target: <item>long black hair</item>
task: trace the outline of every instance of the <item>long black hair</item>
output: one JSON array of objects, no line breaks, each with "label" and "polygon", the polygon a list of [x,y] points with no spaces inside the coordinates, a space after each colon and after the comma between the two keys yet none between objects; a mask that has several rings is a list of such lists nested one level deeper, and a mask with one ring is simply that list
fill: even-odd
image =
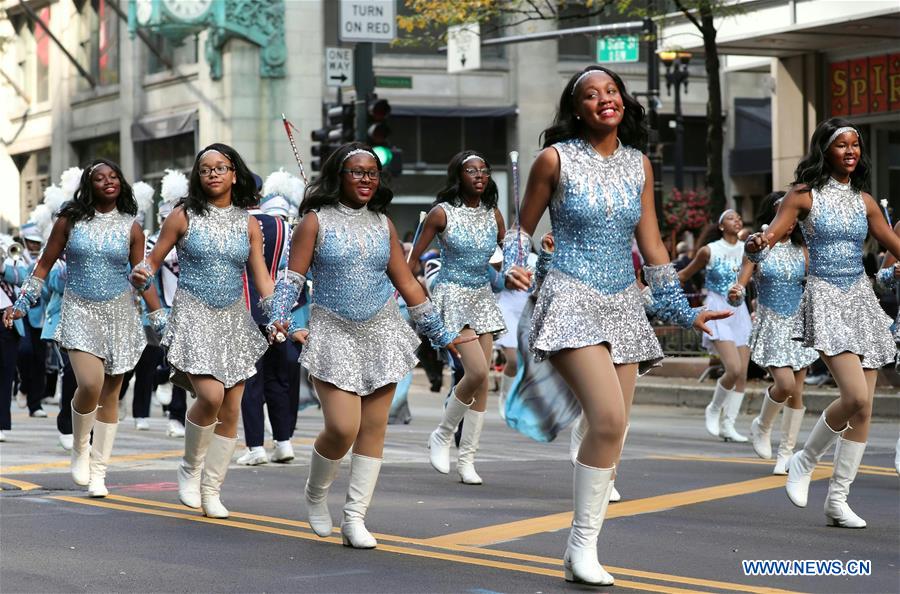
[{"label": "long black hair", "polygon": [[[330,155],[322,166],[320,176],[311,182],[306,188],[303,199],[300,205],[300,214],[303,215],[310,211],[317,210],[324,206],[337,204],[341,197],[341,173],[346,156],[352,151],[359,150],[368,152],[375,160],[378,171],[382,172],[382,165],[380,160],[369,145],[359,142],[352,142],[343,145]],[[393,192],[386,185],[383,177],[379,175],[378,186],[366,207],[370,210],[384,214],[393,197]]]},{"label": "long black hair", "polygon": [[576,82],[584,73],[594,71],[604,72],[612,78],[622,96],[624,108],[623,118],[618,127],[618,136],[622,143],[644,152],[647,148],[648,134],[644,107],[628,93],[621,77],[613,71],[600,65],[591,65],[573,75],[565,86],[560,97],[558,108],[552,125],[543,131],[541,135],[542,148],[546,148],[555,143],[584,136],[585,124],[576,117],[576,96],[573,92]]},{"label": "long black hair", "polygon": [[232,187],[232,204],[240,208],[248,208],[258,203],[257,186],[253,175],[238,152],[230,146],[222,143],[212,143],[197,153],[189,178],[189,190],[187,196],[178,201],[176,205],[183,205],[185,210],[200,215],[208,212],[208,200],[202,186],[199,172],[201,158],[207,151],[215,151],[220,153],[228,159],[233,167],[237,182]]},{"label": "long black hair", "polygon": [[850,183],[852,187],[860,191],[868,191],[870,187],[871,163],[866,151],[862,136],[858,133],[858,128],[848,121],[840,118],[831,118],[820,123],[812,135],[808,152],[800,162],[795,170],[794,179],[792,186],[804,185],[811,189],[819,189],[823,187],[831,175],[832,169],[826,157],[829,147],[828,142],[831,137],[839,128],[850,127],[857,131],[860,148],[860,157],[855,169],[850,175]]},{"label": "long black hair", "polygon": [[95,201],[91,177],[94,170],[101,165],[106,165],[112,169],[119,179],[120,185],[120,192],[116,202],[116,207],[121,213],[136,215],[138,211],[137,203],[134,197],[131,186],[127,181],[118,164],[105,158],[99,158],[92,161],[90,165],[83,170],[79,185],[72,199],[64,203],[57,215],[67,217],[72,224],[82,220],[91,220],[95,214]]},{"label": "long black hair", "polygon": [[[491,169],[491,165],[482,153],[472,150],[465,150],[456,154],[448,163],[446,186],[437,193],[433,206],[446,202],[456,206],[462,205],[461,190],[461,176],[464,168],[462,163],[468,158],[473,156],[483,161],[488,169]],[[481,198],[481,207],[491,210],[498,204],[498,189],[493,179],[489,177]]]},{"label": "long black hair", "polygon": [[[760,202],[759,209],[756,218],[756,226],[761,229],[763,225],[770,225],[774,219],[781,201],[787,193],[780,191],[776,191],[769,194]],[[799,224],[795,226],[790,235],[791,242],[797,245],[803,245],[804,241]]]}]

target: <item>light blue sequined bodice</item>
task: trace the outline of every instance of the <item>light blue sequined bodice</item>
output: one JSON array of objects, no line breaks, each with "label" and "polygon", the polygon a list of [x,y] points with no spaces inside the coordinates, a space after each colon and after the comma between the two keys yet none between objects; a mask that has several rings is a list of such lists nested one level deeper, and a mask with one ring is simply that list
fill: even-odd
[{"label": "light blue sequined bodice", "polygon": [[550,213],[555,246],[551,267],[577,279],[604,294],[619,293],[636,281],[631,251],[633,233],[641,215],[641,196],[645,179],[642,156],[638,150],[620,145],[614,153],[605,159],[585,142],[578,139],[554,144],[560,159],[560,178],[558,187],[551,200]]},{"label": "light blue sequined bodice", "polygon": [[66,289],[72,291],[81,297],[95,301],[105,301],[118,296],[130,288],[128,280],[129,269],[130,237],[134,216],[114,210],[108,213],[96,213],[92,219],[79,221],[73,225],[66,247],[67,278]]},{"label": "light blue sequined bodice", "polygon": [[497,247],[498,230],[493,209],[478,207],[454,206],[448,203],[440,203],[446,214],[446,228],[439,236],[441,255],[441,266],[435,284],[447,282],[473,288],[483,286],[490,283],[488,264]]},{"label": "light blue sequined bodice", "polygon": [[786,316],[793,315],[798,310],[803,290],[803,282],[805,275],[805,261],[803,249],[789,241],[775,245],[771,250],[767,258],[757,266],[757,270],[754,276],[757,284],[759,303],[781,315]]},{"label": "light blue sequined bodice", "polygon": [[316,246],[311,268],[313,282],[312,303],[328,309],[341,317],[355,321],[365,321],[378,313],[392,296],[394,289],[387,275],[387,267],[390,255],[390,233],[386,217],[365,208],[353,209],[339,204],[321,208],[317,213],[319,228]]},{"label": "light blue sequined bodice", "polygon": [[706,267],[706,277],[705,282],[707,290],[715,292],[723,296],[727,296],[729,289],[735,284],[741,267],[744,250],[744,244],[739,241],[734,244],[730,244],[724,238],[708,244],[711,256]]},{"label": "light blue sequined bodice", "polygon": [[186,290],[212,307],[220,308],[228,306],[243,297],[244,288],[243,275],[249,255],[248,215],[246,211],[233,206],[220,209],[210,205],[208,214],[200,215],[192,212],[188,213],[189,224],[187,232],[176,245],[180,272],[178,288]]},{"label": "light blue sequined bodice", "polygon": [[841,184],[830,177],[821,190],[812,190],[812,207],[806,218],[799,223],[809,250],[810,267],[809,274],[846,290],[864,274],[862,246],[868,231],[868,224],[865,205],[860,192],[848,184]]}]

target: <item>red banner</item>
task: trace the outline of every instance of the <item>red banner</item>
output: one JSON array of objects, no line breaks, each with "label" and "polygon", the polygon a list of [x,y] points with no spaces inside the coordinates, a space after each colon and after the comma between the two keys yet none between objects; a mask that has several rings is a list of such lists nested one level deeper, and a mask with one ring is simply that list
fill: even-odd
[{"label": "red banner", "polygon": [[831,63],[829,67],[829,100],[831,116],[843,116],[900,111],[900,54],[891,54]]},{"label": "red banner", "polygon": [[869,109],[868,100],[868,78],[867,59],[863,58],[850,61],[849,66],[850,92],[850,111],[851,115],[856,115],[868,113]]},{"label": "red banner", "polygon": [[900,111],[900,53],[896,53],[888,56],[889,67],[888,82],[888,93],[889,107],[891,111]]},{"label": "red banner", "polygon": [[845,116],[849,114],[849,105],[848,101],[849,95],[848,64],[847,60],[842,62],[831,63],[829,67],[829,76],[831,92],[831,116]]}]

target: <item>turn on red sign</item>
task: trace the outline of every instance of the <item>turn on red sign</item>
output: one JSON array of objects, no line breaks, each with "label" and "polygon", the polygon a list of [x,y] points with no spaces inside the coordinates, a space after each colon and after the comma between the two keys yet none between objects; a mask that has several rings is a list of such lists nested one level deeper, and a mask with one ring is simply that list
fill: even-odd
[{"label": "turn on red sign", "polygon": [[396,19],[395,0],[340,0],[340,27],[339,34],[341,41],[374,42],[390,42],[396,37]]}]

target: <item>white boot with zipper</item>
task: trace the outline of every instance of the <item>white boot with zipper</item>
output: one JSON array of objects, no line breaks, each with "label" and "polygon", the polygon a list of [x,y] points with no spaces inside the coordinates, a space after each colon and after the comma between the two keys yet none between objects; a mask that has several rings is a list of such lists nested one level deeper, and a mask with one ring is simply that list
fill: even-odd
[{"label": "white boot with zipper", "polygon": [[437,428],[431,433],[428,443],[430,462],[434,469],[443,474],[448,474],[450,469],[450,447],[457,428],[465,413],[472,403],[466,404],[457,399],[454,387],[444,409],[441,421]]},{"label": "white boot with zipper", "polygon": [[377,542],[365,526],[365,518],[376,486],[382,463],[382,459],[374,458],[354,453],[351,457],[350,477],[341,526],[342,541],[344,546],[362,549],[371,549],[377,547]]},{"label": "white boot with zipper", "polygon": [[772,473],[775,475],[787,475],[787,464],[793,452],[806,409],[807,408],[793,409],[786,406],[783,410],[781,430],[781,438],[776,457],[776,463]]},{"label": "white boot with zipper", "polygon": [[865,520],[859,517],[847,504],[850,486],[855,479],[867,444],[840,438],[835,449],[833,474],[830,480],[824,507],[825,514],[833,526],[845,528],[864,528],[868,525]]},{"label": "white boot with zipper", "polygon": [[341,459],[333,460],[326,458],[317,452],[314,447],[311,459],[309,476],[305,486],[305,496],[309,523],[314,532],[321,537],[327,537],[331,535],[333,528],[333,524],[327,504],[327,498],[329,490],[339,471]]},{"label": "white boot with zipper", "polygon": [[476,471],[474,465],[475,455],[478,449],[485,416],[485,412],[480,412],[469,409],[464,413],[462,433],[458,450],[457,470],[461,482],[470,485],[481,485],[483,481]]},{"label": "white boot with zipper", "polygon": [[576,461],[573,482],[574,512],[572,525],[564,557],[564,572],[566,581],[598,586],[614,585],[614,579],[599,562],[597,556],[597,541],[609,503],[609,496],[615,468],[598,468],[590,467]]},{"label": "white boot with zipper", "polygon": [[213,433],[204,461],[200,485],[201,505],[204,515],[211,518],[225,519],[229,517],[229,512],[222,503],[220,498],[221,488],[237,445],[237,438],[227,438]]},{"label": "white boot with zipper", "polygon": [[93,429],[93,442],[90,452],[90,475],[88,489],[88,493],[90,497],[102,498],[108,496],[108,490],[105,485],[106,473],[119,423],[106,423],[99,421],[95,421]]},{"label": "white boot with zipper", "polygon": [[760,413],[751,423],[750,436],[754,450],[759,457],[763,459],[771,459],[772,455],[771,440],[771,432],[775,418],[784,406],[784,402],[779,403],[773,400],[770,395],[771,387],[768,387],[764,396]]},{"label": "white boot with zipper", "polygon": [[190,508],[199,509],[201,505],[201,495],[200,491],[202,467],[215,429],[216,423],[205,426],[196,425],[190,419],[186,419],[185,428],[185,450],[183,458],[177,469],[178,492],[181,503]]},{"label": "white boot with zipper", "polygon": [[726,441],[733,441],[739,443],[743,443],[748,441],[748,437],[736,432],[735,425],[745,394],[744,392],[738,392],[731,390],[728,394],[723,406],[723,412],[720,426],[719,435]]},{"label": "white boot with zipper", "polygon": [[96,421],[96,417],[99,407],[88,413],[82,414],[77,412],[73,405],[71,409],[73,431],[72,435],[73,443],[71,453],[71,473],[73,481],[78,485],[85,486],[89,485],[90,479],[90,440],[91,432]]},{"label": "white boot with zipper", "polygon": [[705,424],[707,432],[716,437],[720,437],[720,422],[724,403],[731,391],[723,387],[720,380],[717,381],[712,399],[705,409]]},{"label": "white boot with zipper", "polygon": [[823,412],[807,439],[803,449],[792,455],[788,463],[788,476],[785,488],[788,496],[792,503],[799,507],[806,507],[811,476],[817,463],[830,447],[849,426],[849,424],[837,432],[828,426],[826,421],[825,412]]}]

